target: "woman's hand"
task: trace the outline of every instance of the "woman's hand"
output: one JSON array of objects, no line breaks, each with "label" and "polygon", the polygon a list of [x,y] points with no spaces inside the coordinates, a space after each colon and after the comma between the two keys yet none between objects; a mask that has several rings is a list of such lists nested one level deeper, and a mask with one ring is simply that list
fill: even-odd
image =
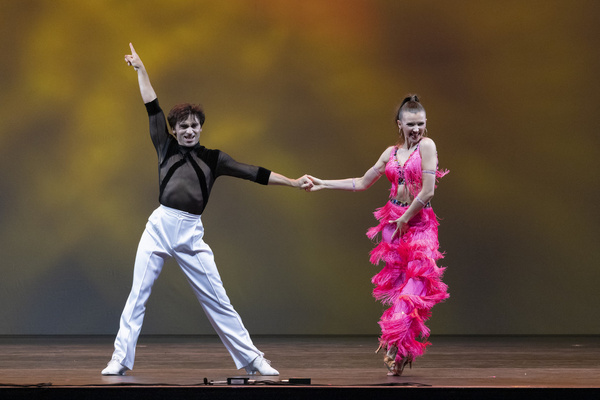
[{"label": "woman's hand", "polygon": [[397,235],[399,240],[409,229],[408,221],[405,221],[403,217],[401,217],[396,220],[392,220],[388,222],[391,223],[395,223],[397,227],[393,234],[391,239],[394,240],[394,239]]},{"label": "woman's hand", "polygon": [[310,188],[306,189],[308,191],[312,192],[320,190],[325,188],[325,186],[324,181],[313,176],[309,175],[307,175],[310,180],[312,184]]}]

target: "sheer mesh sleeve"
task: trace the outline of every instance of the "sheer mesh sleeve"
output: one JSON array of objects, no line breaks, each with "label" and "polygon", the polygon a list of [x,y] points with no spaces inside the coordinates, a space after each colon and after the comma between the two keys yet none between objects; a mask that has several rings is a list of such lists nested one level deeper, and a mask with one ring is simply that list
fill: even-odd
[{"label": "sheer mesh sleeve", "polygon": [[271,171],[262,167],[241,163],[236,161],[229,155],[219,150],[218,160],[216,170],[216,176],[224,175],[231,176],[256,182],[267,186]]},{"label": "sheer mesh sleeve", "polygon": [[154,99],[153,101],[145,104],[149,119],[149,127],[151,139],[157,152],[159,159],[159,163],[162,163],[166,155],[166,151],[169,143],[172,136],[168,130],[165,116],[159,104],[158,99]]}]

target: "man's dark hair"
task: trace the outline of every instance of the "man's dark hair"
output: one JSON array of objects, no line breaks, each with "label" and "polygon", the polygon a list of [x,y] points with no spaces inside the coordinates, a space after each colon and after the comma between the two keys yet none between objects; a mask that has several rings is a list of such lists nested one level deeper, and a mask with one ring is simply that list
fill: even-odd
[{"label": "man's dark hair", "polygon": [[172,130],[178,122],[186,120],[190,114],[191,115],[196,116],[201,126],[203,126],[205,121],[205,114],[203,108],[199,105],[192,104],[188,103],[182,103],[174,106],[170,111],[167,117],[168,122]]}]

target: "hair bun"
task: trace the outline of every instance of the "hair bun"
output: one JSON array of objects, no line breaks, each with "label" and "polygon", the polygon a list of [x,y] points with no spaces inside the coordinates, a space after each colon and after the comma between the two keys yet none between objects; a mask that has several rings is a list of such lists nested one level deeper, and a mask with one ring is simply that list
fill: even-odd
[{"label": "hair bun", "polygon": [[402,102],[400,107],[404,106],[404,104],[411,102],[421,103],[417,95],[410,95],[406,97],[405,97]]},{"label": "hair bun", "polygon": [[420,101],[419,97],[415,94],[411,94],[404,98],[401,104],[396,113],[396,117],[394,121],[401,120],[402,118],[402,113],[405,111],[409,111],[413,113],[420,112],[425,110]]}]

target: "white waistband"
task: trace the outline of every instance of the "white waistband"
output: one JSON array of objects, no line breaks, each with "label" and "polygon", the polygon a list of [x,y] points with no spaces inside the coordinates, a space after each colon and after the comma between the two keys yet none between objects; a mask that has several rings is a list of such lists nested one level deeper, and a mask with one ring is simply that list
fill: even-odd
[{"label": "white waistband", "polygon": [[166,213],[172,216],[179,218],[183,218],[193,220],[199,220],[201,219],[201,215],[189,213],[184,211],[165,206],[161,204],[158,208],[162,210]]}]

